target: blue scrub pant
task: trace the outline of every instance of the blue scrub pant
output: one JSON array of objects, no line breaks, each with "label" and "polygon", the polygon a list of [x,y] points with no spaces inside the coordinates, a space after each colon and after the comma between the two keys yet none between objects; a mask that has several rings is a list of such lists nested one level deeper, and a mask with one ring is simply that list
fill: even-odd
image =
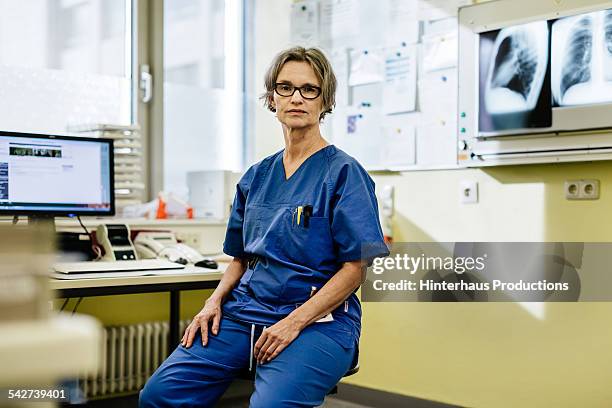
[{"label": "blue scrub pant", "polygon": [[[203,348],[199,330],[190,349],[179,345],[154,373],[140,393],[139,407],[213,407],[239,372],[249,367],[251,348],[260,336],[264,327],[222,318],[219,333],[215,336],[210,334],[207,346]],[[255,390],[250,399],[250,408],[299,407],[315,407],[322,404],[326,395],[350,368],[355,352],[354,346],[348,349],[310,325],[303,330],[293,342],[271,361],[261,365],[252,364],[252,369],[256,369]]]}]

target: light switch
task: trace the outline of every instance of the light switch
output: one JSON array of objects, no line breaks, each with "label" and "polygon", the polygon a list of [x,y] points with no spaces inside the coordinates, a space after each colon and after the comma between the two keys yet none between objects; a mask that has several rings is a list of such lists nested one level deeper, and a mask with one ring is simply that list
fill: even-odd
[{"label": "light switch", "polygon": [[460,182],[460,202],[464,204],[473,204],[478,203],[478,183],[475,181],[464,180]]}]

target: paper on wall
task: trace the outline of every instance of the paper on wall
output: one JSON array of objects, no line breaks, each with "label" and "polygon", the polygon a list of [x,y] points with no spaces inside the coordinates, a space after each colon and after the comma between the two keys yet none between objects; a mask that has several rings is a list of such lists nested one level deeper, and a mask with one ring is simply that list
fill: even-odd
[{"label": "paper on wall", "polygon": [[456,165],[457,161],[457,122],[447,122],[443,124],[439,123],[424,124],[418,127],[416,141],[416,149],[417,161],[420,166]]},{"label": "paper on wall", "polygon": [[423,29],[423,36],[427,37],[431,37],[437,35],[441,35],[452,32],[458,32],[459,25],[458,24],[458,17],[451,17],[447,18],[433,21],[424,22]]},{"label": "paper on wall", "polygon": [[409,44],[417,43],[419,34],[418,3],[415,1],[395,0],[388,0],[387,17],[385,31],[385,43],[389,46],[398,46],[402,43]]},{"label": "paper on wall", "polygon": [[338,47],[344,45],[350,45],[351,38],[357,37],[358,31],[357,32],[359,17],[359,4],[357,0],[322,0],[320,4],[320,32],[322,44],[330,47]]},{"label": "paper on wall", "polygon": [[351,106],[336,112],[333,124],[334,143],[340,148],[350,155],[354,157],[368,170],[381,169],[381,158],[383,139],[381,126],[382,120],[382,116],[379,109],[375,109],[371,107],[353,107]]},{"label": "paper on wall", "polygon": [[349,80],[349,86],[355,86],[384,81],[384,69],[385,67],[381,49],[370,49],[368,50],[351,50],[351,66]]},{"label": "paper on wall", "polygon": [[290,15],[291,27],[290,38],[292,43],[306,45],[318,43],[319,15],[317,7],[318,7],[316,0],[303,0],[292,4],[291,9],[291,17]]},{"label": "paper on wall", "polygon": [[423,52],[423,72],[430,72],[446,68],[457,66],[458,60],[458,36],[456,31],[446,33],[432,36],[424,36],[422,44]]},{"label": "paper on wall", "polygon": [[416,97],[417,81],[416,46],[409,46],[386,50],[385,58],[385,80],[383,86],[383,109],[384,113],[389,114],[414,111],[416,107]]},{"label": "paper on wall", "polygon": [[331,52],[330,57],[331,62],[337,81],[336,104],[338,106],[347,106],[349,103],[349,89],[348,82],[349,76],[348,63],[349,65],[348,57],[348,53],[346,49],[336,49]]},{"label": "paper on wall", "polygon": [[[382,129],[382,122],[383,116],[381,110],[376,107],[357,107],[357,117],[353,124],[353,139],[357,144],[358,150],[355,157],[359,160],[366,170],[378,170],[383,169],[381,156],[382,150],[381,146],[383,142]],[[351,123],[349,119],[347,126]]]},{"label": "paper on wall", "polygon": [[421,112],[421,120],[423,124],[441,124],[456,121],[457,117],[457,96],[458,92],[457,85],[457,68],[451,68],[450,69],[442,70],[423,74],[418,82],[419,98],[419,109]]},{"label": "paper on wall", "polygon": [[346,143],[346,123],[347,107],[340,106],[336,106],[332,113],[325,118],[324,123],[324,130],[323,128],[322,133],[326,128],[330,130],[329,134],[324,134],[325,137],[329,139],[329,141],[339,147]]},{"label": "paper on wall", "polygon": [[385,41],[386,32],[388,25],[387,21],[386,6],[387,0],[382,1],[378,0],[360,0],[357,19],[353,21],[353,25],[358,25],[358,30],[357,34],[350,45],[353,48],[371,48],[380,47]]},{"label": "paper on wall", "polygon": [[381,82],[376,82],[378,83],[374,83],[353,87],[350,88],[351,94],[351,105],[358,106],[365,106],[363,107],[375,106],[382,107],[383,101],[383,87]]},{"label": "paper on wall", "polygon": [[384,138],[383,155],[383,159],[382,163],[387,170],[401,170],[416,164],[416,128],[412,125],[405,125],[403,126],[385,126],[383,129]]}]

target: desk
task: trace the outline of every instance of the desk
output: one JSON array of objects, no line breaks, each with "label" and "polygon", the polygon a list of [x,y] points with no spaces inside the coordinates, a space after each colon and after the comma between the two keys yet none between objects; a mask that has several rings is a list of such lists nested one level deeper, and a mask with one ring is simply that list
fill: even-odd
[{"label": "desk", "polygon": [[64,280],[60,279],[51,279],[50,288],[56,291],[56,297],[61,298],[100,296],[143,293],[170,292],[169,344],[168,342],[169,353],[173,351],[181,337],[179,332],[180,314],[180,291],[185,290],[210,289],[216,288],[222,276],[227,264],[220,263],[220,269],[216,271],[189,266],[184,269],[170,272],[165,270],[159,275],[153,275],[156,271],[151,271],[152,275],[144,276],[112,277],[110,273],[103,273],[104,277],[97,278]]}]

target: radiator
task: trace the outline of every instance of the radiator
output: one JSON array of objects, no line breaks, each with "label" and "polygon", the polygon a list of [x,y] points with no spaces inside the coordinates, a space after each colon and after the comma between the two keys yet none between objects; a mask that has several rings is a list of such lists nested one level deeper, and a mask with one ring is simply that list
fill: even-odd
[{"label": "radiator", "polygon": [[[92,398],[110,396],[117,394],[124,394],[139,391],[154,371],[167,357],[169,326],[168,322],[152,322],[121,326],[105,327],[103,335],[102,367],[98,374],[92,377],[83,377],[78,380],[85,398]],[[183,333],[190,320],[180,321],[180,329],[179,333]]]}]

